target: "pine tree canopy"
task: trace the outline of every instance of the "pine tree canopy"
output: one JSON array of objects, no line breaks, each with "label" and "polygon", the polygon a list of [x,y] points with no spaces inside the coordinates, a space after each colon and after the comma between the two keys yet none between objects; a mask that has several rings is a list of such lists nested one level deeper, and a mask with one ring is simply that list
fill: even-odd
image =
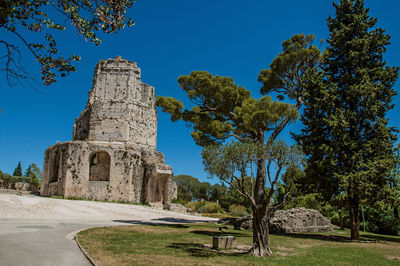
[{"label": "pine tree canopy", "polygon": [[280,53],[272,62],[269,69],[262,70],[258,77],[258,81],[262,83],[261,93],[266,94],[273,91],[278,92],[280,100],[283,100],[284,96],[285,95],[292,99],[296,100],[298,104],[302,105],[303,78],[306,72],[313,68],[318,64],[320,56],[320,51],[313,43],[315,39],[314,35],[297,34],[282,43],[283,52]]},{"label": "pine tree canopy", "polygon": [[219,142],[227,139],[233,137],[241,141],[264,139],[265,131],[274,130],[278,122],[287,116],[292,121],[298,117],[298,111],[290,104],[272,100],[271,96],[264,96],[259,99],[253,98],[248,90],[235,84],[232,78],[226,77],[214,76],[205,71],[192,71],[190,75],[180,76],[178,80],[180,86],[187,94],[189,99],[196,105],[190,109],[184,109],[182,102],[173,98],[161,96],[157,97],[156,105],[162,108],[162,111],[167,112],[171,115],[171,120],[176,121],[180,119],[189,122],[193,125],[193,131],[191,135],[198,145],[203,146],[213,143]]}]

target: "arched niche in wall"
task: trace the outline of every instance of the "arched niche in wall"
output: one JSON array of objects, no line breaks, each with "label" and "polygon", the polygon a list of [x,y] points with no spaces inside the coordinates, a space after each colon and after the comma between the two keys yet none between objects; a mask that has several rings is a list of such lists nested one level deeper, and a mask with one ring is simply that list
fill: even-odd
[{"label": "arched niche in wall", "polygon": [[110,175],[110,157],[108,153],[104,151],[97,151],[90,156],[89,163],[90,168],[89,169],[89,181],[109,181]]},{"label": "arched niche in wall", "polygon": [[55,150],[52,156],[51,162],[50,175],[50,182],[57,182],[58,180],[59,172],[60,158],[60,154],[59,150]]}]

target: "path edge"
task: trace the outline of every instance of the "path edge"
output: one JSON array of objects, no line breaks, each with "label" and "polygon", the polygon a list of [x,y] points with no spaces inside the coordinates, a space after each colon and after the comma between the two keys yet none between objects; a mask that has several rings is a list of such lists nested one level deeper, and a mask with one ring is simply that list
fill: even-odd
[{"label": "path edge", "polygon": [[73,241],[74,239],[76,243],[79,248],[83,254],[87,259],[90,263],[91,265],[96,266],[101,266],[95,262],[95,261],[82,246],[79,242],[77,236],[78,233],[82,231],[90,229],[91,228],[85,228],[80,230],[72,232],[73,236]]}]

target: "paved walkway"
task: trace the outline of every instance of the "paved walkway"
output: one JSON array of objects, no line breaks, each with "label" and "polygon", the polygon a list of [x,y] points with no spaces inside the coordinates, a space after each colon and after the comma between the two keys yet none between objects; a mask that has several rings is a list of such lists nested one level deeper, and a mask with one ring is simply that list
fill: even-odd
[{"label": "paved walkway", "polygon": [[[90,265],[73,239],[73,232],[87,228],[98,226],[122,225],[144,223],[179,223],[203,221],[208,220],[202,217],[193,216],[141,206],[85,201],[73,201],[27,196],[21,196],[0,194],[0,265],[11,266],[28,265],[71,266]],[[73,211],[73,215],[65,215],[66,219],[59,219],[63,212],[53,212],[65,209],[67,214]]]},{"label": "paved walkway", "polygon": [[31,221],[25,220],[5,219],[0,221],[0,265],[40,265],[45,266],[66,265],[85,266],[89,265],[88,261],[80,251],[75,241],[66,238],[67,234],[74,231],[91,226],[87,224],[72,223],[68,223],[54,221],[32,220]]}]

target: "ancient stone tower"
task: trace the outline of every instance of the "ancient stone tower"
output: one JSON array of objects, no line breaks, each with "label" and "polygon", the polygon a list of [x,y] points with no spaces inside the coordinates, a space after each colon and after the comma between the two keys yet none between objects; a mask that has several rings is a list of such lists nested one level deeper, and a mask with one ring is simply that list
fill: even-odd
[{"label": "ancient stone tower", "polygon": [[101,200],[135,202],[162,202],[167,209],[169,207],[171,195],[176,189],[170,179],[172,172],[171,166],[164,164],[164,156],[156,150],[157,122],[154,87],[141,82],[140,71],[136,63],[117,57],[105,61],[101,60],[96,66],[93,81],[93,86],[89,94],[89,98],[85,109],[75,121],[72,141],[56,144],[48,148],[45,153],[44,160],[41,194],[45,196],[56,195]]}]

